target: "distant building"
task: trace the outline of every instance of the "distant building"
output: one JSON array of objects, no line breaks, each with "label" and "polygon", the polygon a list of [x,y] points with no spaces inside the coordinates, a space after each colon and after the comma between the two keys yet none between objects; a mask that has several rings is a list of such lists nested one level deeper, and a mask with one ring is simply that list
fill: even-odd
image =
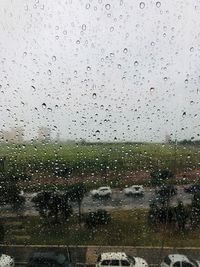
[{"label": "distant building", "polygon": [[3,130],[0,131],[0,142],[17,143],[23,143],[24,139],[24,129],[21,127],[15,127],[11,128],[11,129],[7,131]]},{"label": "distant building", "polygon": [[49,142],[50,140],[50,129],[47,127],[41,127],[38,129],[38,133],[37,140],[39,142]]},{"label": "distant building", "polygon": [[171,135],[170,134],[166,134],[165,137],[165,143],[170,144],[172,142]]}]

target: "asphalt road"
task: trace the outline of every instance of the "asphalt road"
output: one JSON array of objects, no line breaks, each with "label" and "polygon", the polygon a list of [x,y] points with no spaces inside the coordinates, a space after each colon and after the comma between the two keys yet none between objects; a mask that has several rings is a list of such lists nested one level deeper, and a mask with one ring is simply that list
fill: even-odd
[{"label": "asphalt road", "polygon": [[[111,198],[105,199],[92,198],[91,194],[89,193],[85,196],[82,205],[82,211],[85,212],[94,211],[98,209],[104,209],[108,210],[119,209],[130,210],[136,208],[148,208],[150,203],[155,197],[155,189],[147,188],[145,188],[145,191],[144,196],[132,197],[134,196],[128,196],[124,195],[123,191],[121,191],[118,189],[114,189]],[[178,187],[178,192],[176,196],[172,197],[171,202],[174,206],[176,204],[178,200],[182,201],[186,204],[191,203],[192,195],[188,194],[184,192],[183,187]],[[32,214],[32,215],[37,214],[31,201],[33,194],[29,193],[25,194],[26,199],[25,210],[24,209],[25,215]],[[75,211],[77,211],[77,204],[75,203],[71,203]],[[8,205],[7,207],[2,207],[4,210],[8,209]]]},{"label": "asphalt road", "polygon": [[[145,188],[144,196],[136,196],[138,197],[124,195],[123,191],[116,189],[112,190],[112,197],[107,199],[105,197],[104,199],[92,198],[91,194],[89,193],[84,197],[82,205],[82,212],[94,211],[98,209],[104,209],[108,210],[119,209],[129,210],[137,208],[148,208],[150,203],[155,197],[155,189]],[[186,204],[191,203],[192,195],[188,194],[184,192],[183,187],[178,187],[178,191],[177,195],[172,197],[171,202],[174,206],[178,200],[182,201]],[[24,210],[24,215],[36,215],[38,214],[34,207],[33,203],[31,201],[33,194],[31,193],[25,193],[24,195],[26,199]],[[12,213],[12,210],[9,204],[5,206],[1,206],[0,209],[8,213]],[[75,212],[78,212],[77,204],[72,202],[72,206]]]}]

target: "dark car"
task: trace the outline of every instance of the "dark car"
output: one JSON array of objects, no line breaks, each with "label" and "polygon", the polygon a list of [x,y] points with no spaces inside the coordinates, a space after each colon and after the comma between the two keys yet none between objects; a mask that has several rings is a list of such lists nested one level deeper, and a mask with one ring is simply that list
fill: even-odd
[{"label": "dark car", "polygon": [[59,253],[51,252],[35,252],[37,253],[33,253],[33,255],[29,258],[28,267],[71,267],[70,262],[67,256],[63,254]]},{"label": "dark car", "polygon": [[190,187],[184,188],[184,191],[187,193],[195,194],[194,193],[200,192],[200,184],[194,184],[192,185],[188,186]]}]

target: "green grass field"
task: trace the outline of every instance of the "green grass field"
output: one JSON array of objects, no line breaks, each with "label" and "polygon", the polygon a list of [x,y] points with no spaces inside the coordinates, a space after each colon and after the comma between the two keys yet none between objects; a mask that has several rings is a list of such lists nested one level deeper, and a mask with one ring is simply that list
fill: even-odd
[{"label": "green grass field", "polygon": [[125,211],[121,210],[111,212],[112,221],[109,225],[99,226],[94,233],[83,225],[80,228],[76,214],[65,223],[57,225],[58,226],[44,224],[44,221],[38,217],[17,218],[9,220],[6,219],[6,224],[5,226],[6,230],[5,243],[10,244],[27,244],[67,245],[118,245],[123,246],[127,245],[134,246],[161,246],[164,237],[164,246],[181,247],[199,247],[200,243],[200,233],[199,229],[185,233],[186,234],[176,232],[173,227],[164,231],[160,229],[156,231],[147,225],[147,211],[143,210],[139,210]]},{"label": "green grass field", "polygon": [[30,144],[20,145],[12,144],[8,145],[2,144],[0,146],[0,157],[7,156],[6,168],[13,168],[25,171],[32,170],[50,170],[64,172],[66,168],[72,172],[77,173],[85,172],[86,173],[98,172],[104,169],[113,170],[122,170],[124,169],[134,171],[149,170],[157,167],[175,169],[178,171],[182,171],[190,169],[198,169],[200,165],[200,146],[189,146],[165,144],[139,144],[131,143],[125,144],[121,143],[111,144],[88,144],[86,145],[70,143],[58,144],[37,144]]},{"label": "green grass field", "polygon": [[[79,181],[84,181],[88,189],[103,185],[109,185],[113,187],[122,187],[134,184],[143,184],[148,186],[150,182],[149,175],[151,171],[159,168],[163,170],[167,168],[176,174],[172,182],[176,184],[185,184],[197,181],[198,177],[196,175],[200,166],[200,145],[185,145],[145,143],[110,143],[91,144],[59,143],[61,144],[51,143],[47,144],[37,143],[30,144],[0,144],[0,158],[6,156],[5,171],[12,173],[21,178],[19,186],[24,190],[29,191],[39,191],[45,189],[51,189],[56,187],[58,189],[65,189],[68,183],[73,183]],[[194,176],[188,177],[188,173],[193,175]],[[31,179],[28,181],[27,177]],[[176,177],[183,177],[179,179]],[[80,180],[73,180],[74,178]]]}]

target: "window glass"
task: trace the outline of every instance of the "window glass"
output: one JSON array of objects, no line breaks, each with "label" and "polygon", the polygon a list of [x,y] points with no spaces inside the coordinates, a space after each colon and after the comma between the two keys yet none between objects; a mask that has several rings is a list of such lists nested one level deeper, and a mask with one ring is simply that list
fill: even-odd
[{"label": "window glass", "polygon": [[[181,267],[181,262],[176,262],[172,265],[175,267]],[[185,265],[185,267],[186,267],[186,266]],[[189,266],[188,265],[188,267],[189,267]]]},{"label": "window glass", "polygon": [[119,266],[120,265],[120,261],[118,260],[110,260],[109,265],[112,266]]},{"label": "window glass", "polygon": [[130,263],[126,260],[121,260],[121,265],[124,266],[130,266]]}]

